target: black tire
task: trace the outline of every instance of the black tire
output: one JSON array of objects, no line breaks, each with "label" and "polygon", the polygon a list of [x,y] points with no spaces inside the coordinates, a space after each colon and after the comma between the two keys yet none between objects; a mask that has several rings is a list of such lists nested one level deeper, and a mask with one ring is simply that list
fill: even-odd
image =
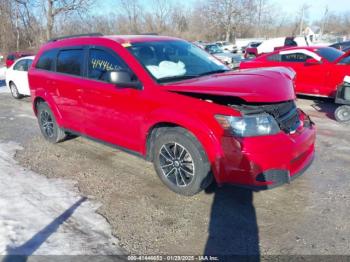
[{"label": "black tire", "polygon": [[346,105],[342,105],[337,108],[335,112],[335,117],[338,122],[342,122],[342,123],[346,122],[350,122],[350,106]]},{"label": "black tire", "polygon": [[161,128],[156,134],[152,153],[155,170],[162,181],[167,187],[176,193],[187,196],[191,196],[196,194],[208,187],[211,183],[213,179],[211,171],[211,167],[205,152],[201,145],[195,137],[185,129],[178,127],[172,127],[170,128]]},{"label": "black tire", "polygon": [[14,97],[12,98],[19,99],[23,98],[23,95],[20,94],[16,85],[12,82],[10,82],[9,85],[11,93],[11,95]]},{"label": "black tire", "polygon": [[64,140],[67,136],[65,132],[58,126],[54,116],[51,110],[48,105],[44,102],[40,102],[37,107],[37,117],[39,125],[41,132],[45,139],[51,143],[58,143]]}]

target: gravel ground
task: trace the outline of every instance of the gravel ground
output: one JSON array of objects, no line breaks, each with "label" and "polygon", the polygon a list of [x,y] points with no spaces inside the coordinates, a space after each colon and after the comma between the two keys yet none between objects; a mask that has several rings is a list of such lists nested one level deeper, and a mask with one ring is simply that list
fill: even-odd
[{"label": "gravel ground", "polygon": [[350,151],[349,126],[339,124],[332,119],[333,105],[324,101],[316,101],[300,98],[297,104],[311,115],[318,128],[317,153],[315,161],[305,174],[288,185],[267,191],[256,192],[228,186],[219,189],[214,187],[193,197],[182,197],[171,192],[162,184],[154,172],[152,164],[136,157],[83,138],[76,138],[57,145],[52,145],[44,141],[40,134],[36,121],[32,116],[30,99],[15,101],[7,94],[0,94],[0,140],[19,142],[25,149],[17,152],[16,159],[21,165],[50,178],[65,178],[76,181],[82,194],[92,197],[102,204],[98,211],[109,221],[115,235],[124,249],[133,254],[209,254],[259,254],[263,255],[284,254],[301,254],[306,255],[319,254],[350,254],[350,227],[348,221],[350,214],[349,183]]}]

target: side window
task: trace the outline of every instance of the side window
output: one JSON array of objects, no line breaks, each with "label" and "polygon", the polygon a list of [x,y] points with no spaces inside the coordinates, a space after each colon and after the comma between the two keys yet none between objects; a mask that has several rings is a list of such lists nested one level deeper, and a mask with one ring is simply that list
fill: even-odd
[{"label": "side window", "polygon": [[267,57],[268,62],[269,61],[273,61],[280,62],[281,60],[281,55],[277,54],[274,54]]},{"label": "side window", "polygon": [[27,69],[28,71],[31,66],[33,62],[33,61],[34,60],[30,59],[25,60],[27,61]]},{"label": "side window", "polygon": [[49,50],[51,51],[44,52],[40,57],[36,65],[36,68],[50,71],[54,71],[54,63],[56,56],[56,51],[54,50]]},{"label": "side window", "polygon": [[107,81],[106,77],[106,73],[109,71],[113,71],[124,70],[130,71],[127,66],[123,61],[123,60],[116,55],[113,54],[100,49],[90,49],[88,63],[88,78],[94,79],[96,80]]},{"label": "side window", "polygon": [[341,64],[350,65],[350,56],[344,58],[338,63]]},{"label": "side window", "polygon": [[305,55],[307,54],[299,53],[295,53],[291,54],[287,54],[281,55],[281,61],[284,62],[297,62],[302,63],[306,62],[307,58],[308,59],[312,57]]},{"label": "side window", "polygon": [[28,67],[27,60],[22,60],[18,61],[14,66],[13,69],[17,71],[28,71]]},{"label": "side window", "polygon": [[293,40],[295,39],[290,38],[286,38],[285,40],[285,44],[283,45],[288,46],[297,46],[297,43]]},{"label": "side window", "polygon": [[81,49],[72,49],[70,50],[63,50],[59,52],[57,60],[57,72],[63,73],[67,74],[80,76],[82,72],[83,61],[84,57],[84,51]]}]

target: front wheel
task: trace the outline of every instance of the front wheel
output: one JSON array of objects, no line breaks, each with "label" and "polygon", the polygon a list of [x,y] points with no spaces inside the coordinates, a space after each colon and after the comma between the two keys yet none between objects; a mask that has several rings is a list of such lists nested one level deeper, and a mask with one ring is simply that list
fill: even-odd
[{"label": "front wheel", "polygon": [[212,181],[211,167],[206,155],[201,145],[193,135],[184,129],[175,127],[176,128],[166,128],[157,133],[155,140],[153,151],[153,159],[156,172],[164,184],[173,191],[179,194],[189,196],[195,195],[207,187]]},{"label": "front wheel", "polygon": [[11,95],[14,97],[12,98],[19,99],[23,98],[23,95],[20,94],[16,85],[15,85],[12,81],[9,85],[11,93]]},{"label": "front wheel", "polygon": [[335,112],[335,117],[338,122],[349,122],[350,120],[350,106],[346,105],[342,105],[337,108]]},{"label": "front wheel", "polygon": [[65,132],[58,126],[54,116],[51,110],[47,104],[48,103],[42,102],[38,104],[37,109],[37,116],[40,129],[42,134],[46,140],[52,143],[57,143],[63,141],[66,137],[67,136]]}]

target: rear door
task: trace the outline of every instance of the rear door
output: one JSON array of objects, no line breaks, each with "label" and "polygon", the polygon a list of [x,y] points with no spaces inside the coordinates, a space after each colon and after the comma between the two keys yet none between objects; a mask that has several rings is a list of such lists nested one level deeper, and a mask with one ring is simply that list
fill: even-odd
[{"label": "rear door", "polygon": [[84,63],[86,51],[83,47],[69,47],[71,48],[58,50],[56,64],[56,73],[51,78],[48,84],[53,87],[55,100],[57,106],[62,116],[65,128],[79,132],[83,132],[84,122],[84,115],[81,100],[81,90],[84,68]]}]

